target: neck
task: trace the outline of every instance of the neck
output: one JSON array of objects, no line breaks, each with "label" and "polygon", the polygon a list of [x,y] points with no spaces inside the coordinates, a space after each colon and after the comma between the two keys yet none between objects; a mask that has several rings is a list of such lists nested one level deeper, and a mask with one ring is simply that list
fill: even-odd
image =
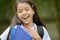
[{"label": "neck", "polygon": [[25,24],[22,25],[25,27],[31,27],[35,24],[32,22]]}]

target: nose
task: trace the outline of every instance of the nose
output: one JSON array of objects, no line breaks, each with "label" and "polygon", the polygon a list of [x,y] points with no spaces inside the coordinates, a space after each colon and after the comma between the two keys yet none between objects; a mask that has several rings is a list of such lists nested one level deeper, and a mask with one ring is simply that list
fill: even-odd
[{"label": "nose", "polygon": [[25,11],[23,11],[23,14],[27,14],[27,12]]}]

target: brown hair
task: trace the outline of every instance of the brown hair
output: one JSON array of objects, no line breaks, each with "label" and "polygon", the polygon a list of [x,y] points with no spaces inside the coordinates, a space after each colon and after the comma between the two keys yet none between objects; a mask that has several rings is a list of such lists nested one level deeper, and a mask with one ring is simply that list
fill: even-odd
[{"label": "brown hair", "polygon": [[[25,2],[29,4],[30,4],[31,8],[34,10],[35,14],[33,16],[33,22],[37,24],[38,25],[44,26],[45,27],[41,21],[38,15],[38,13],[36,7],[33,2],[32,0],[16,0],[15,4],[13,5],[15,5],[14,8],[15,13],[17,12],[17,4],[21,2]],[[20,20],[17,16],[16,14],[14,16],[10,25],[11,27],[18,24],[21,24]],[[7,40],[11,40],[9,38],[9,34],[10,34],[9,32]]]},{"label": "brown hair", "polygon": [[[33,2],[32,0],[16,0],[15,3],[14,10],[16,14],[17,11],[17,4],[21,2],[25,2],[29,4],[34,11],[35,13],[33,16],[33,22],[37,24],[38,25],[44,26],[40,19],[39,18],[38,13],[36,7]],[[21,23],[18,17],[16,16],[18,15],[15,14],[11,23],[12,26],[17,24],[21,24]],[[38,20],[37,21],[37,19],[38,19]]]}]

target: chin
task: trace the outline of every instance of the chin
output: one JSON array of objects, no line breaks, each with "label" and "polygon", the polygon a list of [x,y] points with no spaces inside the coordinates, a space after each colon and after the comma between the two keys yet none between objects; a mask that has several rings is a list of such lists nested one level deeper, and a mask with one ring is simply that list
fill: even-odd
[{"label": "chin", "polygon": [[23,23],[25,24],[29,24],[31,22],[28,21],[26,22]]}]

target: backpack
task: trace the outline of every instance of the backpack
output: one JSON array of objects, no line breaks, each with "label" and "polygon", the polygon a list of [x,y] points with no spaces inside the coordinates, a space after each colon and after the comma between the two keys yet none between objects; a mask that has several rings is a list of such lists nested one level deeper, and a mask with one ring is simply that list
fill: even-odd
[{"label": "backpack", "polygon": [[38,25],[37,28],[38,34],[39,34],[42,39],[44,35],[44,31],[43,26]]},{"label": "backpack", "polygon": [[[44,34],[43,26],[38,25],[37,28],[38,34],[39,34],[42,39]],[[11,28],[8,35],[7,40],[9,40],[9,35],[11,31],[11,29],[14,29],[12,28]],[[14,35],[14,32],[13,33]]]}]

